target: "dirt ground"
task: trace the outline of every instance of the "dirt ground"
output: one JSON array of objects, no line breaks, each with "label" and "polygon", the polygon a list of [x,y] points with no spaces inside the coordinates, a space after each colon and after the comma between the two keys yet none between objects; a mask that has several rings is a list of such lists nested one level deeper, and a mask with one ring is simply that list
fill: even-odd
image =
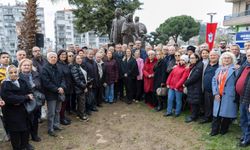
[{"label": "dirt ground", "polygon": [[[193,128],[193,124],[185,124],[183,118],[177,118],[172,117],[168,118],[163,117],[163,112],[155,112],[142,103],[128,105],[122,102],[118,102],[111,105],[109,104],[104,104],[104,107],[100,108],[98,113],[93,113],[88,122],[78,120],[74,115],[70,116],[72,123],[70,126],[63,126],[64,130],[58,133],[59,137],[55,138],[47,136],[46,122],[43,122],[40,126],[40,134],[42,141],[38,143],[30,142],[38,150],[176,150],[185,150],[204,149],[204,143],[200,140],[201,134]],[[4,143],[0,143],[0,150],[10,150],[10,145],[9,141]]]}]

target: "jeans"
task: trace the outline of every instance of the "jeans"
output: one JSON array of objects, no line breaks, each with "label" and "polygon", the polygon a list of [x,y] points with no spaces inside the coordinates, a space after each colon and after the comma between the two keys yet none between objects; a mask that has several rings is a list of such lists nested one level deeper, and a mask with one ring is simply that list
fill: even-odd
[{"label": "jeans", "polygon": [[113,102],[114,96],[114,84],[109,84],[111,85],[107,85],[105,88],[105,101],[108,102]]},{"label": "jeans", "polygon": [[174,101],[175,99],[176,105],[175,114],[178,115],[181,113],[182,101],[182,97],[183,93],[173,89],[169,89],[168,92],[168,103],[167,110],[167,114],[172,114],[172,112]]},{"label": "jeans", "polygon": [[240,123],[242,131],[242,136],[243,134],[244,141],[249,142],[250,140],[250,112],[248,111],[249,105],[249,104],[240,103]]},{"label": "jeans", "polygon": [[48,115],[48,130],[50,131],[54,131],[54,127],[59,127],[60,121],[60,117],[61,103],[63,102],[56,100],[49,100],[51,101],[47,101]]}]

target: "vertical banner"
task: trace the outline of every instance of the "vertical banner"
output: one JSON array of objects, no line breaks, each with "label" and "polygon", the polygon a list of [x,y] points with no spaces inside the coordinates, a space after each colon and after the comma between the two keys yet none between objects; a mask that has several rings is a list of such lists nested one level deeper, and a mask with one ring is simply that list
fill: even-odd
[{"label": "vertical banner", "polygon": [[212,50],[215,38],[216,31],[217,27],[217,23],[207,23],[206,32],[206,43],[208,44],[209,48],[209,50]]}]

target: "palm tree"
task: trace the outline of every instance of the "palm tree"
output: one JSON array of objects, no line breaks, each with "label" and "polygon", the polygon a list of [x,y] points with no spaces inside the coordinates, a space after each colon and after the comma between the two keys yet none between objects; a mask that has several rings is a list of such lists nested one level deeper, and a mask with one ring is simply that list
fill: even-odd
[{"label": "palm tree", "polygon": [[37,0],[28,0],[28,2],[26,2],[26,9],[24,13],[23,14],[24,17],[21,23],[20,24],[20,34],[18,37],[19,41],[18,46],[19,49],[22,49],[26,51],[27,55],[28,58],[32,58],[32,48],[36,45],[36,41],[37,25],[38,21],[36,13],[37,7]]}]

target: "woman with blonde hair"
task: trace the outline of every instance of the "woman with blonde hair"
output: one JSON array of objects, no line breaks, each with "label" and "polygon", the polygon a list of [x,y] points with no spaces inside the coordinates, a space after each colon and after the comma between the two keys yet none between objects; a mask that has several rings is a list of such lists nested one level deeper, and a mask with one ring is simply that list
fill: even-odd
[{"label": "woman with blonde hair", "polygon": [[20,61],[19,66],[19,75],[20,79],[24,80],[32,91],[33,95],[34,93],[34,97],[38,103],[38,101],[40,102],[35,110],[31,113],[30,118],[30,132],[32,140],[37,142],[41,141],[41,139],[38,135],[38,124],[40,116],[41,111],[41,107],[43,104],[45,100],[45,97],[42,91],[41,79],[38,72],[33,70],[33,65],[31,60],[27,59],[24,59]]}]

